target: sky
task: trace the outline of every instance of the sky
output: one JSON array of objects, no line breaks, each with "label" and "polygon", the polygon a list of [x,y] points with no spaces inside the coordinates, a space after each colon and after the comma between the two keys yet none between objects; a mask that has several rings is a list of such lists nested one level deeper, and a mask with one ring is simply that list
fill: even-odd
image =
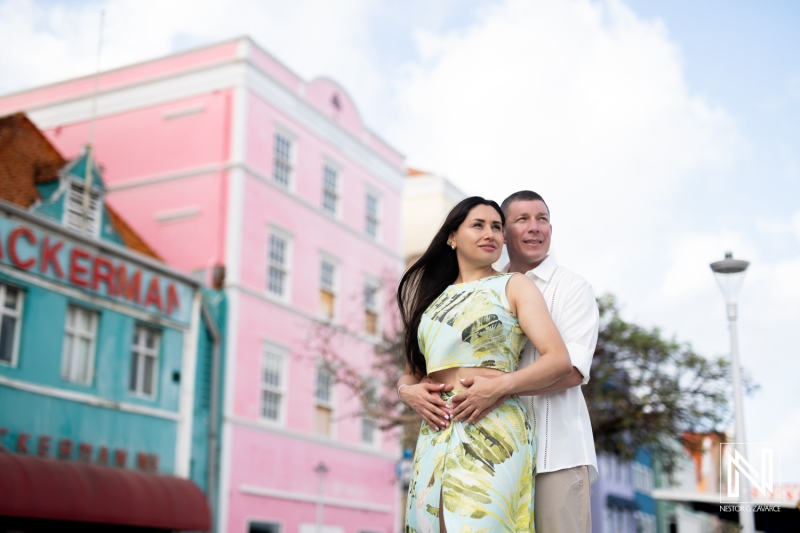
[{"label": "sky", "polygon": [[0,0],[0,95],[95,71],[100,12],[105,11],[101,68],[114,68],[247,34],[306,80],[325,75],[339,82],[353,98],[365,123],[405,155],[409,165],[446,176],[464,192],[501,200],[516,189],[534,189],[545,197],[552,211],[554,256],[593,283],[597,294],[614,293],[626,319],[660,330],[708,356],[726,355],[730,349],[724,302],[708,265],[728,251],[751,262],[738,302],[741,364],[761,389],[745,398],[746,437],[749,442],[778,443],[782,460],[777,476],[784,482],[800,483],[800,405],[795,387],[800,325],[800,58],[800,3],[788,1],[689,0],[368,0],[225,0],[113,0],[67,1]]}]

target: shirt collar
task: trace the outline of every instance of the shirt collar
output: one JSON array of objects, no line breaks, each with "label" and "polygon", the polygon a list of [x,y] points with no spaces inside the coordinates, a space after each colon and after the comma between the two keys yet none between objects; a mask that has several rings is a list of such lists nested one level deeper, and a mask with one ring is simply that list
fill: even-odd
[{"label": "shirt collar", "polygon": [[[527,272],[526,275],[531,273],[546,282],[548,282],[559,264],[557,262],[552,255],[548,255],[543,262],[533,269]],[[507,273],[509,270],[510,263],[508,263],[503,267],[502,272]]]},{"label": "shirt collar", "polygon": [[544,281],[549,282],[558,265],[557,261],[553,257],[552,255],[548,255],[540,265],[529,271]]}]

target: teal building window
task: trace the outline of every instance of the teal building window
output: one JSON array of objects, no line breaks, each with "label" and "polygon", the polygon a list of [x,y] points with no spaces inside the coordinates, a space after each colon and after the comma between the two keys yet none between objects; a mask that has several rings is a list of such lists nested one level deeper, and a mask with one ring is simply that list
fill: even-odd
[{"label": "teal building window", "polygon": [[94,189],[90,190],[89,195],[88,209],[84,216],[84,198],[85,188],[84,184],[76,181],[70,181],[66,204],[64,223],[66,227],[87,235],[96,236],[99,234],[100,224],[100,209],[102,202],[100,193]]},{"label": "teal building window", "polygon": [[155,397],[158,363],[160,347],[160,333],[154,329],[142,326],[136,326],[134,330],[130,374],[130,391],[135,394],[151,398]]},{"label": "teal building window", "polygon": [[97,336],[99,317],[98,313],[71,304],[68,308],[62,359],[62,378],[67,381],[83,385],[91,385],[93,377],[95,348]]},{"label": "teal building window", "polygon": [[16,366],[19,346],[19,334],[22,317],[23,292],[17,288],[4,284],[0,284],[0,364],[12,366]]}]

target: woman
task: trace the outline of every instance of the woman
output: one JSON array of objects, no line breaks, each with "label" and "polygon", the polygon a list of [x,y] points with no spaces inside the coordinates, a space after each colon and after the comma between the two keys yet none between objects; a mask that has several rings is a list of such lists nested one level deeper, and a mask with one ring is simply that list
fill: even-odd
[{"label": "woman", "polygon": [[[571,368],[566,349],[533,282],[522,275],[497,273],[492,267],[502,252],[504,216],[497,203],[476,196],[464,200],[453,208],[425,253],[401,278],[397,297],[406,331],[405,344],[407,360],[406,373],[398,382],[398,396],[405,387],[421,394],[435,386],[418,383],[427,375],[441,392],[440,407],[450,403],[461,380],[501,379],[484,397],[470,399],[470,406],[461,413],[462,420],[429,424],[435,418],[430,412],[421,427],[412,472],[406,517],[406,532],[533,531],[533,486],[535,459],[535,443],[530,425],[517,394],[551,384],[570,372]],[[537,364],[515,372],[527,335],[542,356]],[[462,421],[480,419],[474,425]]]}]

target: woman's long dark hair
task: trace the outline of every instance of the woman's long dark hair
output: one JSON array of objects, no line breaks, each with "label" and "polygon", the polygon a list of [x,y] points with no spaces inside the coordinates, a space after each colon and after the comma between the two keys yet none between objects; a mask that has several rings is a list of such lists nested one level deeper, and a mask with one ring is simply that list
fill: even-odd
[{"label": "woman's long dark hair", "polygon": [[397,300],[405,330],[404,346],[407,362],[412,373],[427,375],[426,363],[418,342],[418,329],[422,315],[431,303],[451,284],[456,280],[459,270],[456,254],[447,244],[450,234],[456,231],[464,221],[471,210],[477,205],[485,205],[495,208],[505,225],[505,217],[497,202],[476,196],[465,199],[453,207],[427,249],[417,261],[410,266],[401,279],[397,293]]}]

